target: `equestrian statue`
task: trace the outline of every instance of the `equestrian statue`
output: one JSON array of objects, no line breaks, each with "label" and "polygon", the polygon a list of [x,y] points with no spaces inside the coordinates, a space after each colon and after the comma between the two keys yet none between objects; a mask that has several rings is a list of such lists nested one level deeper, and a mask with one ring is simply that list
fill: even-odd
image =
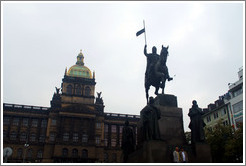
[{"label": "equestrian statue", "polygon": [[162,44],[162,49],[159,56],[157,53],[157,50],[155,46],[152,49],[152,53],[148,54],[147,51],[147,45],[145,45],[144,49],[144,53],[147,58],[147,63],[145,75],[145,89],[147,102],[148,104],[149,95],[148,90],[149,92],[150,86],[154,86],[155,88],[155,94],[158,95],[159,88],[163,89],[162,90],[162,94],[164,94],[164,91],[166,80],[170,81],[174,79],[173,78],[169,76],[168,67],[167,69],[166,63],[168,54],[168,50],[169,46],[165,47]]}]

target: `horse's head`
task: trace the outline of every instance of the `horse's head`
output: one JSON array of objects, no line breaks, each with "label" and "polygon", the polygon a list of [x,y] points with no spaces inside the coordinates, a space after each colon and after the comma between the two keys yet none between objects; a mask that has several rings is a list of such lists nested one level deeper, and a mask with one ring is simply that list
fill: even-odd
[{"label": "horse's head", "polygon": [[168,56],[168,50],[169,46],[165,47],[162,45],[162,48],[160,56],[162,53],[162,55],[167,56]]},{"label": "horse's head", "polygon": [[168,54],[168,50],[169,46],[165,47],[162,45],[162,49],[160,55],[160,60],[164,60],[161,62],[166,63],[167,58]]}]

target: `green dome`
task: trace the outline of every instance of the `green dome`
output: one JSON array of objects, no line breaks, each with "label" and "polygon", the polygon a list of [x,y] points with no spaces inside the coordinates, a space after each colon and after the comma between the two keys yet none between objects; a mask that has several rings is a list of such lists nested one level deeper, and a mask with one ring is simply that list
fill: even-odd
[{"label": "green dome", "polygon": [[88,78],[92,79],[92,75],[90,69],[88,67],[79,65],[73,65],[68,71],[67,75],[70,76],[75,77],[79,77]]},{"label": "green dome", "polygon": [[92,74],[89,68],[85,66],[84,65],[84,57],[82,53],[82,50],[80,50],[80,52],[77,57],[77,61],[76,64],[71,67],[70,68],[67,73],[68,76],[77,77],[87,78],[92,79]]}]

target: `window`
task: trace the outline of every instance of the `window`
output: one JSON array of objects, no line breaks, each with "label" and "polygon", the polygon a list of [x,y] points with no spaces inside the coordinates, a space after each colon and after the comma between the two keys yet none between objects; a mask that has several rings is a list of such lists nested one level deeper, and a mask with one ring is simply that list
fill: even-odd
[{"label": "window", "polygon": [[90,87],[87,86],[85,89],[85,96],[90,96],[91,91]]},{"label": "window", "polygon": [[20,135],[20,141],[26,141],[27,137],[26,139],[26,133],[24,132],[23,131]]},{"label": "window", "polygon": [[63,136],[63,141],[69,141],[69,133],[64,133]]},{"label": "window", "polygon": [[72,94],[72,85],[68,85],[67,88],[67,94]]},{"label": "window", "polygon": [[45,142],[45,135],[43,134],[42,133],[39,137],[39,142]]},{"label": "window", "polygon": [[101,137],[97,136],[96,135],[95,140],[96,145],[100,145],[100,138]]},{"label": "window", "polygon": [[49,140],[50,141],[52,142],[55,141],[56,134],[54,133],[50,133]]},{"label": "window", "polygon": [[116,146],[116,139],[112,138],[111,141],[111,146],[114,147]]},{"label": "window", "polygon": [[73,133],[73,142],[78,142],[78,133]]},{"label": "window", "polygon": [[235,97],[243,93],[243,91],[242,86],[241,88],[237,90],[234,92],[233,93],[234,98]]},{"label": "window", "polygon": [[28,118],[24,118],[22,121],[22,126],[28,126],[29,119]]},{"label": "window", "polygon": [[67,157],[68,155],[68,149],[67,148],[63,148],[62,151],[62,155],[63,157]]},{"label": "window", "polygon": [[72,152],[72,157],[78,157],[78,150],[77,149],[73,149]]},{"label": "window", "polygon": [[210,116],[207,116],[207,122],[210,122],[211,120]]},{"label": "window", "polygon": [[18,126],[19,124],[19,118],[14,118],[13,121],[13,125],[14,125]]},{"label": "window", "polygon": [[99,122],[96,123],[96,128],[99,129],[101,128],[101,123]]},{"label": "window", "polygon": [[222,116],[226,114],[226,110],[225,107],[222,111],[221,109],[221,114]]},{"label": "window", "polygon": [[120,133],[121,135],[123,131],[123,127],[125,126],[120,126]]},{"label": "window", "polygon": [[77,95],[81,95],[81,88],[78,84],[78,86],[76,86],[75,91],[76,96]]},{"label": "window", "polygon": [[108,144],[108,139],[106,137],[104,140],[104,146],[106,146],[107,148]]},{"label": "window", "polygon": [[37,127],[38,125],[38,119],[32,119],[32,125],[30,126],[34,127]]},{"label": "window", "polygon": [[224,127],[225,126],[228,126],[228,121],[227,120],[223,122]]},{"label": "window", "polygon": [[15,131],[14,131],[10,133],[10,140],[16,140],[17,135]]},{"label": "window", "polygon": [[116,125],[111,125],[111,131],[112,133],[116,133]]},{"label": "window", "polygon": [[43,128],[47,127],[47,120],[45,119],[44,118],[41,122],[41,127]]},{"label": "window", "polygon": [[239,127],[240,123],[243,123],[243,117],[239,117],[241,118],[235,119],[237,129]]},{"label": "window", "polygon": [[88,158],[88,150],[87,149],[83,149],[82,152],[82,158],[85,158],[83,159]]},{"label": "window", "polygon": [[104,155],[104,162],[109,162],[108,158],[109,159],[108,157],[108,153],[105,152]]},{"label": "window", "polygon": [[56,119],[52,119],[51,121],[51,125],[54,126],[56,125]]},{"label": "window", "polygon": [[43,158],[43,151],[42,150],[38,150],[37,154],[37,158],[40,158],[38,159]]},{"label": "window", "polygon": [[17,158],[20,158],[18,159],[22,158],[23,152],[22,148],[19,148],[17,151]]},{"label": "window", "polygon": [[3,117],[3,125],[9,125],[10,123],[10,117]]},{"label": "window", "polygon": [[30,138],[30,142],[35,142],[36,140],[36,134],[35,133],[31,133]]},{"label": "window", "polygon": [[218,112],[215,112],[214,115],[214,119],[217,119],[218,117]]},{"label": "window", "polygon": [[87,143],[88,141],[88,136],[85,132],[82,136],[82,143]]},{"label": "window", "polygon": [[236,113],[242,110],[243,110],[243,101],[241,101],[233,105],[233,112]]},{"label": "window", "polygon": [[108,132],[108,125],[106,123],[104,126],[104,132]]}]

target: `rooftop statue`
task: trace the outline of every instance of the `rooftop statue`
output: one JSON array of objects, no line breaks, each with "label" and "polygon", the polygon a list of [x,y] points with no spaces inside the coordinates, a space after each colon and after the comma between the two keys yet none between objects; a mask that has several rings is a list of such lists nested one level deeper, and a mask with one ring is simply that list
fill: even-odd
[{"label": "rooftop statue", "polygon": [[149,90],[151,85],[155,87],[155,94],[158,95],[159,88],[163,89],[162,90],[162,94],[164,94],[165,83],[167,79],[169,81],[173,79],[169,75],[168,69],[166,65],[167,58],[168,54],[168,46],[166,47],[165,48],[162,44],[162,49],[159,56],[157,53],[157,50],[155,46],[152,49],[152,53],[148,54],[147,51],[147,45],[145,45],[144,49],[144,53],[147,58],[147,63],[145,75],[145,87],[147,103],[148,103],[149,94],[148,93]]}]

